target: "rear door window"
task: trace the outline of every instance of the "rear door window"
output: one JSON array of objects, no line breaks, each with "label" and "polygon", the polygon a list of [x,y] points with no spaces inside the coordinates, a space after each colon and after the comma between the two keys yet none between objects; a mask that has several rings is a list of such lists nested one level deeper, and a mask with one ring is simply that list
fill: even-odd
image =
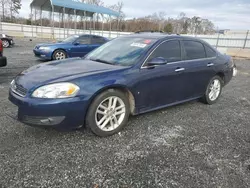
[{"label": "rear door window", "polygon": [[82,36],[78,38],[77,41],[78,42],[81,44],[90,44],[91,40],[90,36]]},{"label": "rear door window", "polygon": [[105,39],[101,37],[96,36],[92,36],[91,43],[92,44],[101,44],[105,43]]},{"label": "rear door window", "polygon": [[181,61],[181,49],[180,42],[177,40],[173,40],[171,41],[167,41],[159,45],[152,54],[148,60],[148,62],[154,58],[161,57],[165,58],[169,64],[171,62]]},{"label": "rear door window", "polygon": [[206,58],[206,54],[205,52],[204,45],[200,42],[196,41],[186,40],[187,41],[183,41],[184,48],[186,53],[185,58],[185,60],[190,60],[201,59]]}]

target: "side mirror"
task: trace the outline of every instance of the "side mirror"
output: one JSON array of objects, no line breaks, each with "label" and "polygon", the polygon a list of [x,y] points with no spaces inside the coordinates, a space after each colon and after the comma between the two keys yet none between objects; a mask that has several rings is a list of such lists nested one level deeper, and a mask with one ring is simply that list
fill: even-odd
[{"label": "side mirror", "polygon": [[158,66],[167,64],[167,60],[166,59],[161,57],[156,57],[158,58],[154,58],[150,60],[147,64],[149,66]]},{"label": "side mirror", "polygon": [[0,67],[5,67],[7,65],[7,61],[6,57],[1,57],[0,60]]},{"label": "side mirror", "polygon": [[75,46],[80,45],[80,42],[75,42],[74,44]]}]

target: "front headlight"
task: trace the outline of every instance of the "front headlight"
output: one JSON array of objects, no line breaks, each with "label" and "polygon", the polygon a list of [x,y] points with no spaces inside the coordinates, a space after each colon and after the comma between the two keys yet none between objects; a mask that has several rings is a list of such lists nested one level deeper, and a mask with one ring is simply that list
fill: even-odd
[{"label": "front headlight", "polygon": [[41,47],[38,49],[45,51],[47,51],[51,49],[48,47]]},{"label": "front headlight", "polygon": [[72,83],[57,83],[55,84],[51,84],[43,86],[37,89],[33,92],[32,97],[39,98],[52,98],[50,99],[57,98],[67,98],[76,96],[76,95],[80,89],[78,86]]}]

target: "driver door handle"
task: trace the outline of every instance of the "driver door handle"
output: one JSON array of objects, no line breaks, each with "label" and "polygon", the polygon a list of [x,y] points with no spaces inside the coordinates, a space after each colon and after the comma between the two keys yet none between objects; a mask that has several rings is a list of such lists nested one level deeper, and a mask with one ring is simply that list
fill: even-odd
[{"label": "driver door handle", "polygon": [[185,68],[178,68],[174,71],[177,72],[181,72],[185,71]]},{"label": "driver door handle", "polygon": [[207,67],[211,67],[214,66],[214,63],[209,63],[208,62]]}]

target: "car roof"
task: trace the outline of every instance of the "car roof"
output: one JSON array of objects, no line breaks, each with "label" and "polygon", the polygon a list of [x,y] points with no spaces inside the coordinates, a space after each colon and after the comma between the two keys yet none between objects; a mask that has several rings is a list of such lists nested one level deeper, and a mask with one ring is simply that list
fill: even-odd
[{"label": "car roof", "polygon": [[84,36],[93,36],[105,38],[105,37],[99,35],[89,34],[75,34],[72,36],[77,35],[81,37]]},{"label": "car roof", "polygon": [[145,38],[154,39],[158,39],[156,40],[165,39],[163,40],[172,39],[182,39],[191,40],[202,41],[201,39],[194,37],[187,36],[183,36],[178,34],[174,34],[160,33],[161,32],[155,33],[147,32],[143,32],[141,33],[137,33],[123,36],[126,37],[130,38],[133,37],[141,37],[147,39]]}]

